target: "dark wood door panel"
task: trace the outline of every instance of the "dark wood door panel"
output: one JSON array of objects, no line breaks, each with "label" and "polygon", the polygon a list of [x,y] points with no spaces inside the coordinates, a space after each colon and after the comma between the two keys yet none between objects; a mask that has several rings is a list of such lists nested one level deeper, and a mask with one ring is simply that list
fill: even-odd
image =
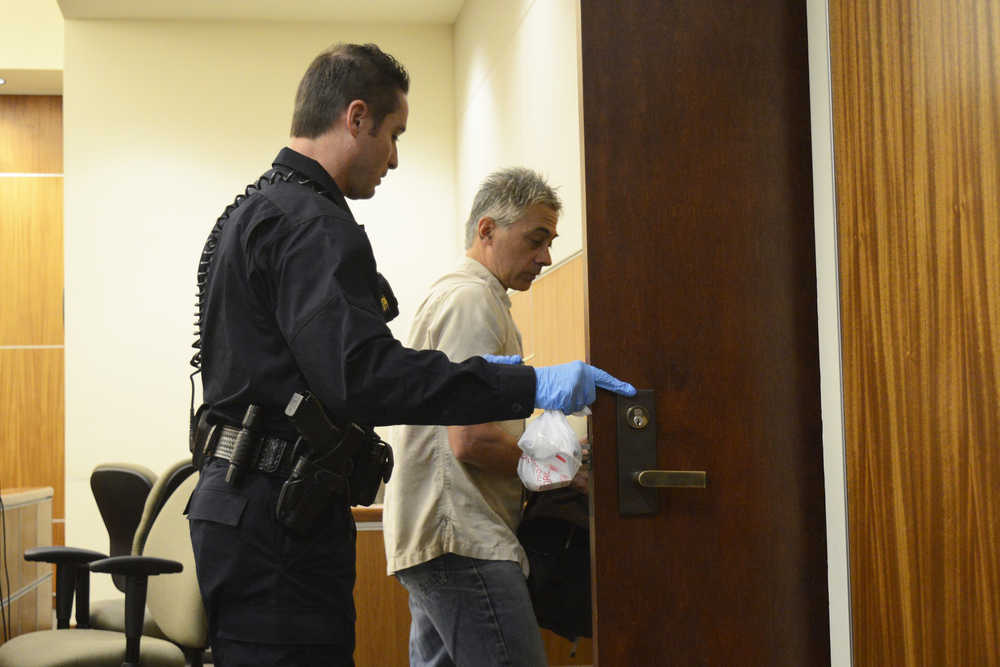
[{"label": "dark wood door panel", "polygon": [[[827,593],[805,10],[796,2],[629,1],[614,3],[586,0],[582,4],[583,93],[586,171],[589,346],[591,361],[657,393],[659,463],[662,468],[708,470],[709,488],[661,491],[662,511],[658,516],[622,519],[618,514],[615,447],[595,445],[594,534],[597,653],[599,665],[820,665],[829,661]],[[615,400],[604,396],[595,406],[594,443],[615,442]]]}]

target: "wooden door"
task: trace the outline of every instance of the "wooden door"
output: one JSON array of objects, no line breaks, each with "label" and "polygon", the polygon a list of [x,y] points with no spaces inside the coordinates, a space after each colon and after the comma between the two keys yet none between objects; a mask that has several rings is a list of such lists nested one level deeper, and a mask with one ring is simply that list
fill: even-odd
[{"label": "wooden door", "polygon": [[643,518],[619,515],[615,399],[602,394],[594,408],[593,560],[596,663],[601,667],[676,665],[818,666],[830,661],[813,222],[805,3],[788,0],[736,2],[729,0],[583,0],[581,16],[589,350],[591,362],[656,393],[658,467],[707,471],[708,488],[659,490],[660,513]]}]

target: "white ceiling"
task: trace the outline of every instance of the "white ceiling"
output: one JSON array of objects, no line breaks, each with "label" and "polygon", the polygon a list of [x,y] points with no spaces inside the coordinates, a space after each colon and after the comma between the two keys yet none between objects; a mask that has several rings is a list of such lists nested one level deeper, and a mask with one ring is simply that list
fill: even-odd
[{"label": "white ceiling", "polygon": [[304,0],[57,0],[65,19],[141,19],[164,20],[239,20],[296,22],[301,21],[419,23],[454,23],[465,0]]},{"label": "white ceiling", "polygon": [[[168,20],[280,21],[284,22],[419,23],[454,24],[465,0],[319,0],[56,0],[65,20],[108,19]],[[0,94],[62,94],[62,72],[58,70],[6,70],[0,73],[8,82],[0,88]]]}]

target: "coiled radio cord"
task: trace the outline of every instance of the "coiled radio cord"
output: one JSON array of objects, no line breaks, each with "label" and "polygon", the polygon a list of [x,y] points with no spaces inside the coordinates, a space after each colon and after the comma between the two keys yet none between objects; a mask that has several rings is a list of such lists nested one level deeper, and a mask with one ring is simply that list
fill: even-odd
[{"label": "coiled radio cord", "polygon": [[204,305],[207,292],[208,277],[212,268],[212,261],[218,246],[219,239],[226,222],[233,212],[248,198],[268,185],[291,182],[310,187],[319,195],[326,196],[327,192],[313,181],[293,170],[284,171],[273,169],[259,178],[256,182],[247,185],[243,193],[238,194],[232,203],[227,206],[215,223],[204,246],[198,266],[197,275],[197,288],[195,310],[195,341],[191,346],[197,350],[189,362],[195,369],[189,377],[191,385],[190,418],[190,427],[192,435],[197,425],[194,403],[195,397],[195,387],[194,378],[202,371],[202,333]]}]

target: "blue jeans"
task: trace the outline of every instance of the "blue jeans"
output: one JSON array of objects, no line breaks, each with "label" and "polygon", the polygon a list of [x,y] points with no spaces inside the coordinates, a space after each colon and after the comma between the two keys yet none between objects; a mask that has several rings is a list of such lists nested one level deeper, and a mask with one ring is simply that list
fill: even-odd
[{"label": "blue jeans", "polygon": [[396,576],[408,591],[411,622],[409,649],[411,667],[545,667],[547,660],[523,572],[516,562],[480,560],[449,553],[422,564],[397,572]]}]

